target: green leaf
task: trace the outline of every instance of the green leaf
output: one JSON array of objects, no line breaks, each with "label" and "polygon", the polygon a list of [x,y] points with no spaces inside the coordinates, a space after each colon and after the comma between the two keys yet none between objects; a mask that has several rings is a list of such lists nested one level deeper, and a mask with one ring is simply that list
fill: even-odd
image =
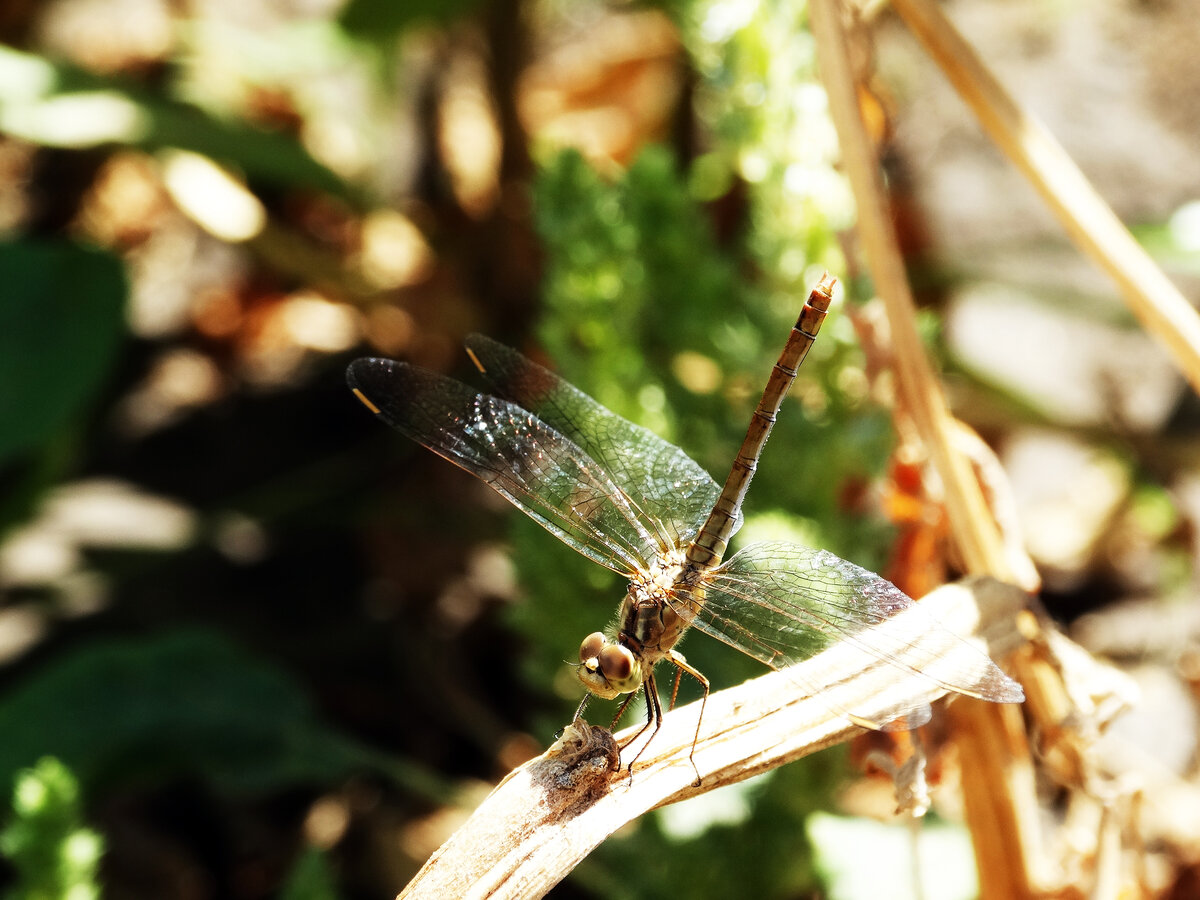
[{"label": "green leaf", "polygon": [[266,791],[300,784],[331,783],[354,771],[372,769],[403,777],[394,762],[336,733],[319,720],[301,690],[285,674],[252,657],[213,632],[186,631],[149,638],[100,641],[48,665],[0,702],[0,779],[10,779],[17,770],[48,754],[60,758],[75,771],[89,793],[135,778],[199,775],[230,791]]},{"label": "green leaf", "polygon": [[316,160],[290,135],[262,129],[234,120],[220,119],[195,107],[173,101],[145,98],[143,102],[148,124],[146,134],[138,143],[146,149],[174,148],[191,150],[240,169],[250,179],[283,188],[303,187],[326,192],[355,202],[354,192],[335,174]]},{"label": "green leaf", "polygon": [[283,188],[301,187],[328,192],[354,203],[357,193],[332,171],[313,158],[293,136],[214,115],[202,109],[120,80],[98,76],[76,67],[0,46],[0,130],[43,145],[76,148],[116,144],[153,151],[165,148],[191,150],[238,169],[250,179]]},{"label": "green leaf", "polygon": [[110,254],[63,242],[25,241],[0,245],[0,448],[1,461],[50,439],[81,411],[105,381],[124,332],[123,313],[126,285],[122,264]]}]

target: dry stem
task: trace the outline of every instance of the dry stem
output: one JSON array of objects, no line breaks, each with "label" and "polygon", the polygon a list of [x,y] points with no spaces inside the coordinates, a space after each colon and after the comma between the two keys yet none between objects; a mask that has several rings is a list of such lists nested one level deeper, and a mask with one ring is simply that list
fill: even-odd
[{"label": "dry stem", "polygon": [[1200,316],[1136,241],[1059,144],[1034,116],[1020,107],[995,78],[943,13],[936,0],[892,0],[891,4],[940,67],[999,148],[1029,179],[1077,246],[1117,282],[1129,306],[1146,329],[1162,341],[1194,389],[1200,393]]},{"label": "dry stem", "polygon": [[[955,428],[939,381],[926,357],[916,329],[914,306],[874,150],[860,115],[857,92],[842,15],[845,8],[836,0],[811,0],[810,12],[820,65],[858,213],[858,232],[867,264],[886,310],[891,334],[900,406],[911,416],[944,487],[946,509],[953,537],[968,571],[1013,580],[1015,574],[1005,553],[1004,542],[967,458],[955,446]],[[1031,757],[1022,723],[998,708],[975,704],[956,717],[958,734],[1006,735],[1003,755],[963,754],[966,811],[975,845],[982,897],[1030,897],[1041,892],[1043,884],[1038,818]]]},{"label": "dry stem", "polygon": [[[904,703],[932,702],[946,693],[929,679],[887,664],[861,670],[861,656],[842,643],[788,671],[772,673],[710,696],[693,757],[703,780],[697,785],[689,758],[700,704],[694,702],[667,715],[659,732],[641,753],[633,772],[615,767],[615,749],[604,729],[575,726],[553,749],[512,772],[428,862],[400,896],[408,898],[541,898],[605,838],[646,811],[749,778],[843,740],[859,730],[833,711],[836,705],[869,713]],[[935,590],[920,603],[921,611],[960,636],[984,635],[990,651],[1003,656],[1022,642],[1013,622],[1028,598],[1024,592],[990,579],[975,579]],[[800,683],[830,684],[820,697],[807,696]],[[916,656],[906,660],[914,669],[937,662]],[[904,627],[903,612],[878,628]],[[964,699],[959,705],[985,705]]]}]

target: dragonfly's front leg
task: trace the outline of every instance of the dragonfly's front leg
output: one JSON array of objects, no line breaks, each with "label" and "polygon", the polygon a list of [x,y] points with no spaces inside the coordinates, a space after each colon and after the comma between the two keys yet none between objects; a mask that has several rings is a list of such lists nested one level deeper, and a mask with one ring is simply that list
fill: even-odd
[{"label": "dragonfly's front leg", "polygon": [[[611,730],[615,732],[627,708],[637,695],[637,690],[628,694],[619,706],[612,720]],[[641,734],[647,726],[643,726],[626,744],[627,744]]]},{"label": "dragonfly's front leg", "polygon": [[574,721],[581,720],[584,712],[592,695],[590,691],[586,691],[577,710],[574,717]]}]

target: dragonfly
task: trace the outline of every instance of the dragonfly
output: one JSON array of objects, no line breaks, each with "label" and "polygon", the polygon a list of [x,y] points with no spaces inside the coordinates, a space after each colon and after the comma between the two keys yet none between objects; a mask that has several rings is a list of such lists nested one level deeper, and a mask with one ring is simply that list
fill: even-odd
[{"label": "dragonfly", "polygon": [[[356,359],[347,370],[348,385],[367,409],[401,433],[477,477],[571,548],[629,579],[612,631],[591,633],[582,642],[575,671],[586,690],[577,720],[593,695],[609,701],[626,694],[613,719],[614,730],[630,701],[641,691],[646,696],[646,723],[621,746],[626,747],[652,725],[648,745],[664,719],[654,668],[663,661],[676,667],[670,704],[673,708],[683,673],[695,678],[703,691],[696,735],[709,693],[709,680],[675,648],[687,630],[702,632],[780,671],[839,642],[850,642],[869,664],[881,662],[931,679],[947,691],[995,702],[1021,702],[1024,692],[987,655],[938,623],[889,580],[826,551],[786,542],[755,542],[723,561],[729,541],[743,522],[742,504],[781,405],[829,310],[836,279],[826,274],[810,292],[767,383],[723,488],[682,449],[616,414],[563,379],[506,346],[478,334],[466,338],[466,351],[492,393],[482,393],[454,379],[402,362],[376,358]],[[855,725],[877,730],[913,728],[929,720],[930,708],[924,703],[867,714],[849,709],[837,711]],[[958,661],[931,672],[915,670],[904,659],[914,645]],[[874,626],[901,621],[911,623],[901,629]],[[814,696],[822,685],[801,683]]]}]

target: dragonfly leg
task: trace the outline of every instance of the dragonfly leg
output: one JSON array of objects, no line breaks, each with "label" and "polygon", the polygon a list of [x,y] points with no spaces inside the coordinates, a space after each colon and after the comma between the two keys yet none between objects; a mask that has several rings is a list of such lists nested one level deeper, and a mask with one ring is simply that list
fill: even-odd
[{"label": "dragonfly leg", "polygon": [[[628,694],[619,706],[614,716],[610,730],[615,731],[619,723],[627,708],[637,695],[637,691]],[[641,732],[639,732],[633,736],[636,738]]]},{"label": "dragonfly leg", "polygon": [[574,716],[574,720],[578,721],[578,720],[582,719],[583,714],[588,703],[592,695],[590,692],[585,692],[584,696]]},{"label": "dragonfly leg", "polygon": [[631,778],[633,765],[652,741],[662,725],[663,714],[656,683],[652,672],[646,678],[643,684],[646,696],[647,720],[639,730],[624,743],[623,747],[628,747],[652,725],[654,726],[650,736],[629,762],[628,769]]},{"label": "dragonfly leg", "polygon": [[677,668],[673,684],[670,703],[668,709],[673,711],[676,705],[677,696],[684,670],[681,668]]},{"label": "dragonfly leg", "polygon": [[694,751],[699,738],[699,734],[706,704],[710,691],[710,684],[707,678],[698,670],[689,665],[681,654],[671,651],[667,657],[677,668],[671,704],[673,708],[680,681],[683,673],[686,672],[698,682],[702,689],[701,707],[697,720],[696,729],[691,747],[689,751],[689,761],[692,765],[697,777],[695,783],[696,787],[701,783],[702,779],[694,760]]}]

